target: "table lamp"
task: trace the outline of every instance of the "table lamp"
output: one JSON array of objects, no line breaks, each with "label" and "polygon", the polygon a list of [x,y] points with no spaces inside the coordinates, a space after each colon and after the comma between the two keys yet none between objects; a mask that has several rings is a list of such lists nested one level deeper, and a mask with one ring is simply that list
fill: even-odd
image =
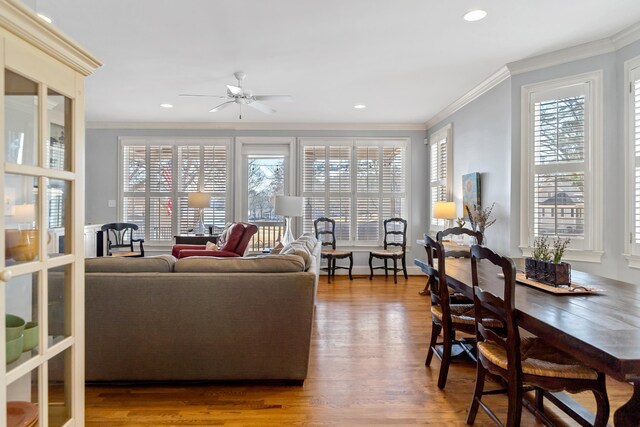
[{"label": "table lamp", "polygon": [[200,192],[188,193],[188,208],[195,208],[199,209],[199,219],[197,225],[194,229],[194,233],[197,235],[204,235],[205,228],[204,223],[203,212],[204,214],[204,208],[208,208],[210,205],[210,201],[211,197],[209,193]]},{"label": "table lamp", "polygon": [[275,213],[285,217],[285,231],[281,241],[284,246],[294,241],[291,229],[291,222],[290,224],[291,217],[298,217],[303,215],[303,197],[293,196],[276,196],[275,207]]},{"label": "table lamp", "polygon": [[448,202],[438,201],[434,203],[432,216],[436,219],[445,219],[445,228],[449,228],[449,220],[456,218],[456,209],[455,202]]}]

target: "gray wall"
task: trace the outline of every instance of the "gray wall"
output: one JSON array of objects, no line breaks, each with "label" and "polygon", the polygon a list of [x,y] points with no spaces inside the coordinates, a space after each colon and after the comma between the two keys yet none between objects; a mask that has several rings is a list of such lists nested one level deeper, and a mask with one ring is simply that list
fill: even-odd
[{"label": "gray wall", "polygon": [[488,245],[501,253],[509,253],[509,234],[511,218],[510,212],[511,202],[510,186],[511,178],[510,170],[511,166],[510,146],[511,142],[511,88],[509,81],[505,81],[494,88],[429,130],[429,136],[447,124],[452,122],[453,158],[453,199],[456,203],[458,216],[462,216],[463,211],[462,200],[462,175],[472,172],[481,172],[481,200],[483,207],[488,207],[494,202],[493,216],[497,221],[485,231]]},{"label": "gray wall", "polygon": [[604,253],[601,263],[571,262],[576,269],[630,282],[640,284],[640,271],[628,267],[623,255],[625,238],[624,233],[624,172],[625,168],[624,123],[624,62],[640,55],[640,42],[636,42],[617,51],[513,76],[427,131],[429,135],[446,123],[453,123],[454,198],[460,206],[460,176],[471,171],[482,172],[482,195],[483,205],[494,200],[500,208],[496,213],[497,223],[487,232],[489,246],[503,253],[521,257],[520,244],[521,132],[521,89],[523,85],[599,70],[603,71],[604,109],[604,156],[603,160],[604,178]]},{"label": "gray wall", "polygon": [[[118,137],[128,136],[199,137],[379,137],[399,137],[410,138],[411,150],[410,164],[411,170],[411,192],[408,196],[410,203],[410,220],[408,236],[411,251],[407,256],[407,265],[412,267],[414,258],[422,257],[424,248],[415,246],[415,241],[422,237],[428,223],[428,200],[426,196],[428,187],[428,171],[426,166],[428,162],[427,148],[424,144],[425,131],[386,131],[294,130],[262,130],[258,131],[210,130],[125,129],[87,129],[86,134],[86,224],[101,224],[117,221],[117,208],[107,208],[108,200],[117,200],[118,184],[117,174],[118,168]],[[368,251],[355,255],[355,265],[363,268],[368,265]],[[357,269],[356,272],[360,273],[365,270]]]}]

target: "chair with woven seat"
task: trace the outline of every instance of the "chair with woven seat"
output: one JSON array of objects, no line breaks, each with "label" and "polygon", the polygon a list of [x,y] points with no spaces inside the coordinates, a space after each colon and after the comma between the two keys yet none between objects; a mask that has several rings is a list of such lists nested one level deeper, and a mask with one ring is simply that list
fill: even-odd
[{"label": "chair with woven seat", "polygon": [[455,243],[449,243],[450,236],[469,236],[471,241],[475,240],[475,244],[482,245],[483,243],[483,236],[481,232],[461,227],[453,227],[440,231],[436,235],[436,240],[444,243],[445,255],[448,257],[463,257],[465,258],[470,257],[470,246],[459,245]]},{"label": "chair with woven seat", "polygon": [[[567,391],[572,393],[591,391],[596,399],[597,409],[594,426],[606,426],[609,415],[609,407],[604,374],[582,364],[578,360],[535,337],[521,338],[516,316],[515,297],[516,266],[510,258],[500,256],[489,249],[475,244],[471,249],[471,260],[474,303],[476,315],[476,333],[478,352],[478,358],[475,388],[466,424],[473,425],[479,406],[495,421],[501,424],[491,409],[481,400],[484,394],[496,394],[495,390],[484,392],[485,378],[488,374],[506,382],[508,398],[507,426],[520,426],[524,391],[535,390],[535,404],[531,408],[536,416],[549,426],[554,424],[544,415],[543,398],[545,397],[582,425],[591,424],[554,396],[543,391]],[[481,318],[481,313],[486,310],[490,312],[505,324],[506,333],[499,333],[489,328]],[[490,263],[501,269],[504,279],[497,279],[495,272],[479,277],[477,264],[481,260],[485,260],[483,264]]]},{"label": "chair with woven seat", "polygon": [[[476,357],[467,340],[456,339],[456,331],[475,336],[475,313],[473,304],[450,304],[451,295],[446,282],[444,247],[442,243],[434,240],[425,233],[424,242],[427,253],[428,266],[425,271],[429,278],[429,286],[431,297],[432,331],[425,365],[429,367],[434,353],[438,355],[441,361],[438,382],[438,387],[444,390],[450,364],[453,357],[452,353],[453,345],[458,345],[475,361]],[[486,322],[496,328],[501,328],[502,324],[498,320],[487,317]],[[443,340],[441,343],[436,340],[442,331]],[[437,346],[442,346],[442,352],[438,351]],[[433,264],[437,259],[437,267]]]},{"label": "chair with woven seat", "polygon": [[[384,245],[382,250],[371,251],[369,257],[370,275],[369,280],[372,280],[374,269],[385,269],[385,277],[388,277],[388,261],[392,259],[393,265],[394,283],[397,283],[397,271],[403,271],[405,279],[408,279],[406,264],[406,240],[407,222],[404,218],[395,218],[385,219],[383,223],[384,231]],[[381,259],[385,262],[383,266],[373,267],[373,258]],[[402,263],[401,269],[396,265],[399,259]],[[396,241],[398,236],[401,241]]]},{"label": "chair with woven seat", "polygon": [[[336,269],[348,269],[349,279],[352,280],[353,258],[353,252],[351,251],[336,249],[336,241],[335,232],[336,224],[334,219],[323,217],[314,220],[315,237],[320,241],[322,246],[321,255],[321,259],[327,259],[327,267],[320,270],[327,271],[327,281],[330,282],[332,275],[334,278]],[[335,262],[339,259],[349,259],[349,266],[340,266]]]},{"label": "chair with woven seat", "polygon": [[[106,233],[107,243],[106,247],[107,251],[107,256],[120,257],[144,257],[144,238],[133,238],[133,232],[138,230],[138,225],[133,223],[110,223],[102,226],[97,239],[97,256],[103,256],[103,237]],[[134,243],[139,243],[139,249],[137,252],[134,248]]]}]

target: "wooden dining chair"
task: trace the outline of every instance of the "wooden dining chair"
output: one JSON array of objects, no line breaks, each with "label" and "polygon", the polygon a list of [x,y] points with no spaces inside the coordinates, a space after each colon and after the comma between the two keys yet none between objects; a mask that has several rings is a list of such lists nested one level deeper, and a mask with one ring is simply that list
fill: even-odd
[{"label": "wooden dining chair", "polygon": [[483,245],[483,235],[481,232],[461,227],[451,227],[436,233],[436,240],[440,242],[445,242],[444,248],[446,256],[451,257],[470,257],[470,246],[461,245],[446,242],[450,236],[469,236],[471,241],[475,240],[474,244]]},{"label": "wooden dining chair", "polygon": [[[321,253],[321,259],[327,259],[327,268],[320,269],[327,272],[327,279],[330,283],[332,275],[334,278],[336,269],[348,269],[349,279],[352,280],[353,258],[353,251],[336,249],[336,239],[335,232],[336,224],[334,219],[322,217],[314,220],[315,237],[320,241],[322,246]],[[349,259],[349,267],[336,265],[336,259]]]},{"label": "wooden dining chair", "polygon": [[[138,225],[133,223],[110,223],[102,226],[101,231],[98,235],[97,242],[97,256],[103,256],[103,245],[102,234],[106,235],[107,243],[106,247],[107,251],[107,256],[120,257],[144,257],[144,238],[134,238],[133,232],[138,230]],[[134,249],[134,242],[139,244],[138,250]]]},{"label": "wooden dining chair", "polygon": [[[442,243],[434,240],[425,233],[424,239],[427,256],[428,266],[425,272],[428,276],[430,281],[432,327],[430,343],[425,365],[429,367],[434,353],[440,358],[441,362],[438,381],[438,386],[441,390],[445,388],[449,367],[451,362],[453,345],[459,345],[475,362],[476,358],[473,344],[464,339],[456,340],[456,331],[475,336],[475,313],[473,304],[450,304],[451,295],[446,281],[444,247]],[[497,319],[487,318],[484,322],[496,328],[503,327]],[[443,339],[441,343],[437,341],[441,331]],[[440,345],[441,351],[437,350]],[[437,262],[437,266],[433,265]]]},{"label": "wooden dining chair", "polygon": [[[531,407],[535,415],[549,425],[554,425],[544,414],[543,400],[544,396],[582,425],[591,424],[552,395],[543,393],[543,391],[567,391],[573,393],[592,390],[598,406],[594,426],[606,426],[609,415],[609,407],[604,374],[584,365],[572,357],[547,344],[537,337],[521,337],[516,318],[515,295],[516,268],[513,260],[499,255],[487,248],[475,244],[471,249],[471,261],[478,355],[477,371],[475,388],[466,423],[473,426],[479,406],[495,421],[502,425],[491,409],[481,399],[484,394],[496,394],[496,390],[485,392],[484,387],[485,377],[489,374],[500,378],[507,383],[507,389],[502,391],[508,393],[507,427],[520,426],[524,391],[535,390],[535,406]],[[505,333],[499,333],[487,327],[482,317],[482,311],[488,311],[505,324]],[[504,279],[499,279],[494,271],[480,277],[478,270],[479,260],[486,260],[482,264],[490,263],[501,269]],[[485,288],[491,282],[499,292],[491,292]]]},{"label": "wooden dining chair", "polygon": [[[397,271],[403,271],[405,279],[408,279],[406,264],[406,240],[407,222],[404,218],[388,218],[383,221],[384,233],[384,245],[382,250],[375,250],[370,252],[369,260],[370,272],[369,280],[372,280],[374,270],[379,269],[384,269],[385,273],[385,277],[388,277],[388,261],[393,260],[393,265],[392,269],[394,277],[394,283],[397,283]],[[383,266],[373,267],[373,258],[381,259],[385,262]],[[399,259],[403,266],[400,269],[397,264]]]}]

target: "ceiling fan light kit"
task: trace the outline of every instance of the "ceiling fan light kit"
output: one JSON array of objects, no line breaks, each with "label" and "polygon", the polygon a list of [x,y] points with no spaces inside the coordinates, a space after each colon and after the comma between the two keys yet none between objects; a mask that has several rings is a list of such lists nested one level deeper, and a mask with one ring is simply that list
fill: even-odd
[{"label": "ceiling fan light kit", "polygon": [[180,96],[213,97],[227,100],[208,111],[214,113],[222,110],[226,108],[231,104],[238,104],[240,109],[239,119],[242,119],[242,105],[246,105],[250,107],[266,114],[271,114],[277,111],[263,103],[263,101],[272,102],[292,102],[293,98],[288,95],[253,95],[252,91],[242,87],[242,82],[246,77],[246,73],[239,71],[234,73],[234,76],[238,82],[237,86],[231,85],[227,85],[227,96],[195,94],[180,94]]}]

